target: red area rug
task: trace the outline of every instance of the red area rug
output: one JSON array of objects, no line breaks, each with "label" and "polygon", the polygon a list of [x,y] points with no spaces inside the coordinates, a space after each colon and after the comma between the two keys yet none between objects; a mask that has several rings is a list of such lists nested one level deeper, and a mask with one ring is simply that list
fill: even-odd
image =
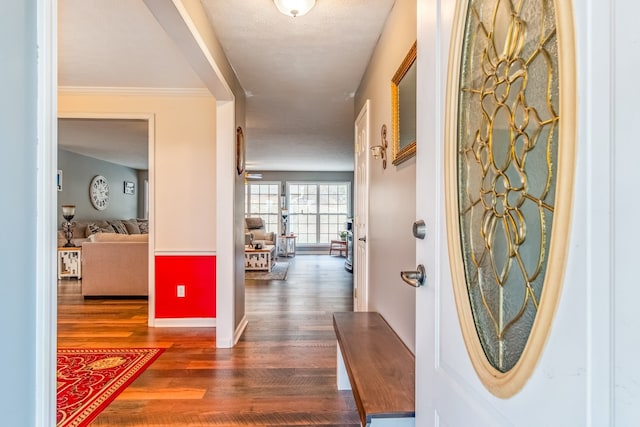
[{"label": "red area rug", "polygon": [[107,405],[148,367],[165,350],[158,348],[125,348],[121,349],[58,349],[57,356],[57,427],[79,427],[88,425]]}]

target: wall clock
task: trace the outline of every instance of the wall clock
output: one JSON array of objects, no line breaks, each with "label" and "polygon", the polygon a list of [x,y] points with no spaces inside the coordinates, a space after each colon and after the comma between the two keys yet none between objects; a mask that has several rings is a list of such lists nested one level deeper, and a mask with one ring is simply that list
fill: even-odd
[{"label": "wall clock", "polygon": [[240,175],[244,172],[245,166],[245,145],[243,132],[242,128],[238,125],[236,133],[236,167],[238,175]]},{"label": "wall clock", "polygon": [[98,210],[104,210],[107,208],[109,201],[109,185],[107,180],[104,176],[98,175],[91,180],[89,191],[90,200],[94,208]]}]

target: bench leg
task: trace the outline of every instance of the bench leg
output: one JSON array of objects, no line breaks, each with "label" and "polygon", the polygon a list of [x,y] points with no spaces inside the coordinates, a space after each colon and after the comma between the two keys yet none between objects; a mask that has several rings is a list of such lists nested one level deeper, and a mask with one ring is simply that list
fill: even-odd
[{"label": "bench leg", "polygon": [[337,347],[337,390],[352,390],[351,385],[349,381],[348,375],[344,361],[341,352],[340,345],[338,342]]},{"label": "bench leg", "polygon": [[366,427],[415,427],[415,418],[411,417],[401,418],[376,418],[372,418],[370,423],[368,423]]}]

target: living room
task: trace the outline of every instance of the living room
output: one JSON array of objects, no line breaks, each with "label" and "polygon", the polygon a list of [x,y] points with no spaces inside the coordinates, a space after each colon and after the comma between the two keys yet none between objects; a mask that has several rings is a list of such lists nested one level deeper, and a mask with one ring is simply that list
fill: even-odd
[{"label": "living room", "polygon": [[[61,227],[58,233],[58,278],[80,278],[88,272],[90,277],[84,281],[82,292],[84,296],[134,296],[148,295],[147,285],[141,292],[140,287],[115,289],[122,280],[125,271],[131,272],[131,262],[123,261],[132,254],[123,254],[119,260],[111,260],[102,266],[101,275],[109,278],[94,278],[94,260],[82,256],[82,244],[88,242],[125,241],[139,234],[147,234],[149,213],[148,192],[148,124],[142,120],[98,119],[81,119],[61,118],[58,122],[59,147],[58,154],[58,203],[64,207],[74,206],[69,220],[72,224],[66,237],[63,229],[66,223],[62,208],[58,213],[58,223]],[[352,217],[353,172],[291,171],[246,172],[245,178],[247,217],[259,217],[264,220],[267,231],[279,236],[286,233],[294,252],[300,254],[326,254],[330,252],[330,243],[337,240],[346,241],[347,219]],[[341,196],[332,196],[332,205],[311,206],[306,194],[295,196],[298,209],[290,209],[288,221],[280,215],[294,202],[288,202],[289,184],[309,186],[340,186]],[[103,205],[96,204],[92,184],[99,177],[109,189]],[[295,210],[302,214],[309,209],[326,213],[312,220],[315,226],[309,228],[306,217],[303,225],[296,217]],[[329,203],[327,196],[320,196],[316,203]],[[79,265],[67,265],[66,258],[77,261]],[[346,245],[340,253],[347,257]],[[144,283],[149,281],[145,270]],[[102,282],[94,287],[95,280]]]}]

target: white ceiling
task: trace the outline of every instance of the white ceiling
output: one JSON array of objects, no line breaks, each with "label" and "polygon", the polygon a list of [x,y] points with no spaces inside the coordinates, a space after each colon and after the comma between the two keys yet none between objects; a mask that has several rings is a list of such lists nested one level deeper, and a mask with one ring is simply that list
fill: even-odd
[{"label": "white ceiling", "polygon": [[[247,96],[246,121],[247,164],[249,170],[321,170],[336,171],[353,170],[353,129],[354,111],[353,98],[394,0],[317,0],[316,6],[305,16],[293,18],[280,14],[271,0],[202,0],[206,13]],[[59,85],[64,87],[159,88],[205,89],[204,85],[142,0],[59,0]],[[130,147],[140,155],[133,138],[113,146],[106,138],[89,138],[86,134],[97,126],[96,121],[74,120],[61,125],[67,135],[82,135],[84,140],[60,138],[60,146],[76,152],[82,149],[99,153],[105,161],[110,152],[117,153],[120,160]],[[130,124],[122,121],[111,121],[99,129],[106,136],[109,127]],[[81,147],[93,142],[94,149]]]},{"label": "white ceiling", "polygon": [[135,169],[144,170],[148,169],[148,123],[144,120],[86,119],[72,119],[67,118],[58,120],[58,135],[60,147],[68,151],[125,166]]}]

